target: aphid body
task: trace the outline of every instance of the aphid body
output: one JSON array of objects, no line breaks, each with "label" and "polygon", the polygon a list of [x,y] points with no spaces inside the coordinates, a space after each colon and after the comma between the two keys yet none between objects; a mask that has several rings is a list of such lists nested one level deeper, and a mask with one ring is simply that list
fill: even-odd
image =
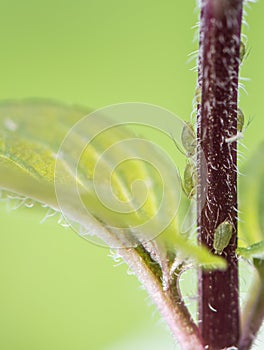
[{"label": "aphid body", "polygon": [[201,104],[201,100],[202,90],[200,86],[197,86],[195,92],[195,99],[197,104]]},{"label": "aphid body", "polygon": [[194,163],[190,161],[188,161],[185,168],[184,173],[184,177],[183,188],[185,193],[189,199],[193,198],[196,193],[197,183],[197,173],[196,168]]},{"label": "aphid body", "polygon": [[217,227],[214,233],[214,236],[213,247],[215,251],[215,254],[221,255],[223,251],[228,245],[232,236],[233,231],[233,227],[231,223],[227,221],[224,221]]},{"label": "aphid body", "polygon": [[241,109],[239,107],[237,110],[237,130],[238,132],[242,132],[244,125],[244,119],[245,121],[244,115]]},{"label": "aphid body", "polygon": [[246,52],[246,47],[243,41],[240,41],[240,56],[239,54],[240,58],[239,56],[240,60],[240,64],[241,64],[245,56]]},{"label": "aphid body", "polygon": [[194,128],[191,123],[186,122],[184,124],[182,132],[181,137],[182,144],[187,153],[187,157],[191,157],[195,155],[196,151],[196,137],[195,133]]},{"label": "aphid body", "polygon": [[237,132],[236,134],[232,136],[227,138],[226,141],[227,143],[231,143],[238,140],[243,138],[244,135],[243,135],[244,121],[245,120],[244,115],[241,109],[239,107],[237,110]]}]

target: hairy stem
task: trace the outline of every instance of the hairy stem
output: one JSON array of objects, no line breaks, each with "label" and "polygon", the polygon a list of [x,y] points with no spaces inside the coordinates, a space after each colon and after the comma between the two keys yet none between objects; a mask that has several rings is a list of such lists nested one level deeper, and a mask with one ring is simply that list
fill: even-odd
[{"label": "hairy stem", "polygon": [[240,36],[242,17],[242,0],[203,0],[201,12],[199,71],[198,83],[202,93],[201,103],[198,107],[198,149],[197,156],[198,178],[198,219],[199,239],[200,243],[213,250],[214,233],[219,224],[228,220],[233,226],[233,234],[228,246],[222,253],[228,264],[227,270],[223,272],[219,271],[206,272],[202,270],[199,273],[199,311],[200,331],[205,345],[209,349],[215,350],[238,345],[239,335],[238,264],[235,252],[237,244],[237,170],[236,142],[228,142],[227,139],[237,134],[237,102]]},{"label": "hairy stem", "polygon": [[191,317],[189,312],[184,303],[178,291],[177,285],[175,280],[165,291],[162,287],[161,280],[158,273],[151,268],[153,262],[149,261],[149,257],[148,252],[144,253],[143,248],[139,246],[138,248],[123,249],[119,249],[118,252],[134,272],[139,280],[145,288],[157,306],[161,314],[168,325],[176,341],[180,343],[182,349],[187,350],[203,350],[204,348],[200,338],[198,329]]}]

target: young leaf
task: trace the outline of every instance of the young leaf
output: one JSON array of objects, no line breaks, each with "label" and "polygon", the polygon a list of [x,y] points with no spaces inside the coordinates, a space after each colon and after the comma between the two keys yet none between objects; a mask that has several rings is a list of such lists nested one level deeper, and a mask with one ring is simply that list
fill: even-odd
[{"label": "young leaf", "polygon": [[[137,235],[144,221],[155,215],[163,194],[162,190],[163,180],[157,171],[152,169],[148,162],[138,161],[134,156],[145,151],[144,155],[148,154],[148,145],[142,143],[137,139],[132,150],[126,142],[128,138],[134,138],[133,132],[125,128],[116,128],[114,131],[107,129],[107,118],[96,118],[96,124],[89,122],[87,130],[82,128],[76,129],[72,127],[88,113],[83,108],[66,106],[57,103],[40,100],[27,100],[22,102],[16,101],[9,101],[0,103],[0,188],[20,194],[46,204],[56,210],[60,210],[61,203],[58,203],[58,188],[63,194],[64,214],[71,220],[79,223],[112,246],[122,246],[128,242],[135,244],[134,236],[138,239],[143,237]],[[170,210],[174,205],[176,189],[170,188],[167,198],[166,211],[158,214],[150,227],[154,226],[171,216],[172,220],[163,229],[159,240],[167,242],[172,248],[181,251],[200,264],[209,262],[220,268],[225,266],[224,262],[203,249],[196,247],[177,233],[177,218],[173,217],[174,213]],[[97,187],[106,194],[106,181],[107,171],[112,176],[110,184],[119,202],[127,204],[127,212],[115,211],[102,204],[92,181],[102,153],[115,145],[124,140],[121,147],[103,158],[103,166],[97,174]],[[148,195],[142,205],[136,211],[136,203],[130,200],[131,194],[131,184],[139,179],[152,185],[148,188]],[[71,129],[71,144],[64,143],[63,156],[58,152],[66,134]],[[76,187],[88,211],[82,211],[75,195]],[[130,234],[124,238],[121,231],[112,228],[116,226],[128,226]],[[116,172],[112,172],[119,160],[119,153],[131,162],[123,162]],[[160,168],[164,167],[166,160],[162,159],[157,163]],[[77,173],[74,167],[76,163],[75,159],[79,160]],[[56,194],[54,184],[54,173],[56,172]],[[97,131],[104,130],[104,134]],[[159,158],[157,153],[154,158]],[[139,224],[139,230],[135,229]],[[94,139],[90,142],[89,137]]]},{"label": "young leaf", "polygon": [[264,240],[249,246],[245,248],[243,247],[239,247],[237,250],[237,254],[247,259],[252,258],[264,259]]},{"label": "young leaf", "polygon": [[[186,349],[191,349],[194,343],[197,349],[202,349],[196,325],[192,321],[188,311],[182,302],[175,283],[170,284],[168,279],[165,289],[163,283],[167,272],[164,266],[173,263],[168,256],[180,257],[199,264],[207,268],[226,268],[225,260],[209,252],[206,248],[195,245],[179,233],[175,206],[181,187],[177,172],[168,170],[172,169],[169,159],[161,156],[158,147],[152,146],[151,150],[146,140],[135,136],[130,129],[122,126],[115,128],[107,118],[101,115],[94,118],[87,117],[82,119],[88,112],[78,107],[71,107],[46,101],[27,100],[22,102],[14,101],[1,102],[0,110],[0,189],[18,194],[45,204],[57,211],[61,211],[70,221],[84,227],[87,233],[98,237],[106,244],[117,249],[118,253],[135,273],[150,294],[172,330]],[[140,185],[130,187],[138,180],[145,183],[148,191]],[[144,226],[145,221],[151,221],[150,225]],[[167,192],[164,202],[164,185]],[[160,237],[152,241],[159,233]],[[164,207],[160,210],[162,200]]]}]

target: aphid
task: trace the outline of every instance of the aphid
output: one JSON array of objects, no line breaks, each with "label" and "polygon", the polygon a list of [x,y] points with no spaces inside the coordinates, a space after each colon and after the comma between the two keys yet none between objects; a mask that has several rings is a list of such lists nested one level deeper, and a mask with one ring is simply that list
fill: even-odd
[{"label": "aphid", "polygon": [[244,126],[244,115],[241,109],[239,107],[237,110],[237,133],[234,135],[228,138],[226,138],[226,141],[227,143],[231,143],[238,140],[243,138],[243,131],[242,133]]},{"label": "aphid", "polygon": [[195,90],[195,99],[197,104],[201,104],[201,97],[202,91],[200,86],[197,86]]},{"label": "aphid", "polygon": [[246,54],[246,47],[243,41],[240,41],[240,52],[239,56],[240,60],[240,64],[241,64]]},{"label": "aphid", "polygon": [[242,132],[244,125],[244,115],[241,109],[239,107],[237,110],[237,130],[238,132]]},{"label": "aphid", "polygon": [[186,122],[183,127],[182,133],[181,135],[181,139],[183,146],[186,151],[186,155],[187,157],[191,157],[195,155],[196,149],[196,137],[193,125],[190,123]]},{"label": "aphid", "polygon": [[223,251],[228,245],[232,236],[233,231],[233,227],[231,223],[228,221],[224,221],[217,227],[214,233],[214,236],[213,247],[215,251],[215,254],[221,255]]},{"label": "aphid", "polygon": [[184,173],[183,189],[186,195],[189,199],[192,199],[196,193],[197,181],[197,173],[196,168],[194,163],[190,161],[188,161],[185,168]]}]

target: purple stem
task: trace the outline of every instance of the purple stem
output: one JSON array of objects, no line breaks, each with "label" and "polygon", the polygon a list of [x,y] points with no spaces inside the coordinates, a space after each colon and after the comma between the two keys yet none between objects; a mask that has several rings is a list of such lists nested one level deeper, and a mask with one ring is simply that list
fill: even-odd
[{"label": "purple stem", "polygon": [[228,264],[227,270],[223,272],[219,271],[206,272],[202,270],[199,273],[199,311],[200,331],[205,345],[209,349],[215,350],[238,345],[240,333],[239,324],[238,276],[238,264],[235,252],[237,245],[237,165],[236,142],[229,142],[225,140],[237,134],[236,126],[239,59],[240,36],[242,17],[242,0],[203,0],[201,11],[200,47],[199,62],[199,71],[198,84],[202,92],[202,98],[201,103],[198,107],[198,150],[197,154],[198,180],[198,217],[199,241],[213,251],[213,243],[214,233],[218,225],[227,220],[233,225],[233,235],[228,246],[222,253]]}]

